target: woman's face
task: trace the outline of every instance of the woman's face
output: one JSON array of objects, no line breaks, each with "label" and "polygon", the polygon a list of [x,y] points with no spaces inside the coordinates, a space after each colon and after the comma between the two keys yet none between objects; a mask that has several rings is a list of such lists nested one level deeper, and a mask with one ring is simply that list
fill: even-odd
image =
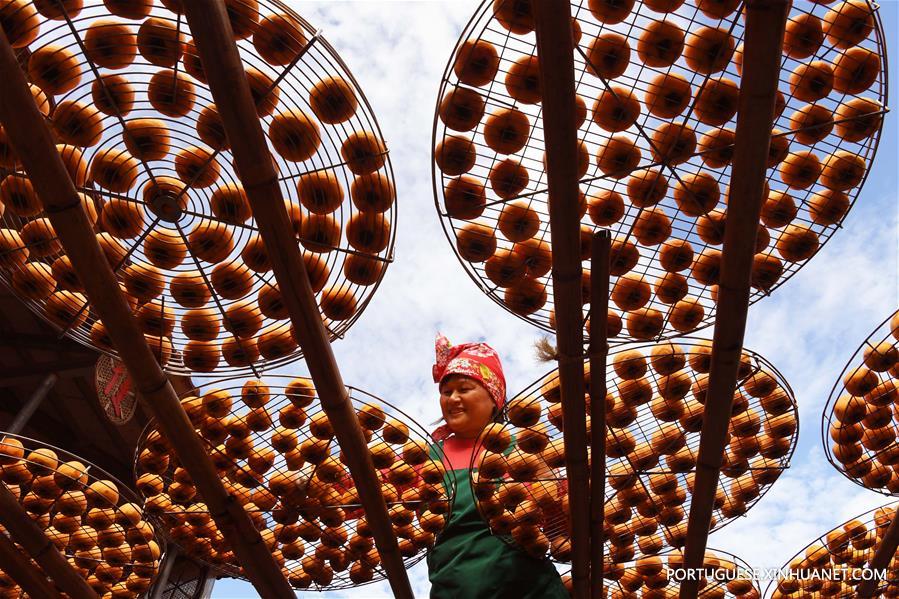
[{"label": "woman's face", "polygon": [[493,417],[495,405],[489,393],[484,386],[474,379],[463,375],[449,375],[439,385],[441,410],[446,423],[455,435],[461,438],[476,438]]}]

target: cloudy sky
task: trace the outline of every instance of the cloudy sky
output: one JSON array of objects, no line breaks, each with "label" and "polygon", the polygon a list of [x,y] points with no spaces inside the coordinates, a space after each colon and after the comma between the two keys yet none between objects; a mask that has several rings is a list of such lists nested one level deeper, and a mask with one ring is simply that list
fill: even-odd
[{"label": "cloudy sky", "polygon": [[[529,385],[547,370],[534,360],[533,343],[539,332],[501,309],[477,289],[458,263],[442,232],[431,191],[430,144],[436,94],[446,63],[461,30],[480,2],[469,0],[446,2],[327,1],[289,3],[328,38],[354,73],[372,105],[388,143],[397,180],[399,209],[395,261],[363,316],[334,347],[345,381],[394,403],[424,424],[439,416],[435,388],[430,379],[434,333],[439,330],[457,342],[487,338],[503,357],[510,394]],[[710,537],[709,546],[733,552],[755,567],[779,567],[814,538],[851,517],[886,502],[885,498],[856,486],[834,470],[825,459],[820,436],[821,413],[833,383],[860,342],[899,305],[897,191],[897,121],[893,115],[887,119],[877,159],[862,195],[841,229],[814,259],[784,286],[751,308],[745,345],[766,357],[783,373],[795,391],[800,408],[800,438],[790,468],[748,514]],[[885,0],[880,5],[895,74],[899,21],[899,3]],[[248,583],[224,580],[214,585],[214,599],[256,597]],[[335,597],[390,597],[386,583],[329,595]],[[417,596],[428,596],[427,570],[422,563],[409,572]],[[890,96],[897,97],[894,74]]]}]

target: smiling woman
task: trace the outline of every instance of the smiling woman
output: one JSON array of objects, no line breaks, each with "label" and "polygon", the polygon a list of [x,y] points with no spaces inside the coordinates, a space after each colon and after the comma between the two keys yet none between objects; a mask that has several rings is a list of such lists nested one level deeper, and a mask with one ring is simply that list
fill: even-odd
[{"label": "smiling woman", "polygon": [[[494,536],[478,512],[471,485],[459,484],[457,490],[449,522],[427,557],[432,598],[456,597],[563,598],[567,595],[558,573],[547,559],[534,557]],[[463,481],[470,476],[469,468],[483,451],[478,441],[479,434],[500,414],[504,404],[506,383],[498,354],[486,343],[469,343],[453,346],[443,335],[438,335],[436,343],[436,363],[433,367],[433,379],[439,386],[441,410],[445,423],[431,434],[437,444],[432,448],[436,455],[438,446],[443,449],[447,474]],[[506,444],[508,451],[512,450],[515,443],[511,437]]]}]

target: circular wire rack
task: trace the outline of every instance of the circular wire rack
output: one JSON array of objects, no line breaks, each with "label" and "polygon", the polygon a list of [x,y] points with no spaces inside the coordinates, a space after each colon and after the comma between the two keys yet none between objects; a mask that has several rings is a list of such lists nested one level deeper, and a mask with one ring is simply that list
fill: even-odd
[{"label": "circular wire rack", "polygon": [[[740,78],[744,27],[742,2],[697,0],[572,1],[577,122],[584,305],[588,304],[591,233],[602,227],[612,232],[610,341],[656,340],[698,330],[714,321]],[[484,1],[464,30],[448,62],[440,88],[434,120],[432,175],[436,206],[447,237],[467,273],[488,296],[505,309],[547,331],[554,331],[551,251],[538,58],[530,3],[523,0]],[[865,0],[830,3],[795,0],[790,10],[767,173],[767,193],[762,209],[753,268],[751,302],[759,300],[789,279],[837,230],[859,194],[878,145],[887,96],[886,48],[877,6]]]},{"label": "circular wire rack", "polygon": [[[664,598],[677,596],[680,584],[679,579],[672,576],[672,572],[683,568],[684,559],[680,551],[672,550],[656,556],[648,556],[625,564],[606,562],[604,569],[604,597],[635,597],[639,591],[642,597]],[[699,597],[725,599],[757,599],[761,596],[749,565],[737,556],[720,550],[708,549],[705,554],[702,577],[700,583]],[[567,590],[572,591],[570,571],[561,576]]]},{"label": "circular wire rack", "polygon": [[[16,0],[3,7],[3,25],[27,74],[35,100],[47,119],[98,240],[158,358],[169,372],[204,376],[254,373],[288,363],[301,355],[232,154],[232,150],[178,1],[124,1],[47,3]],[[341,338],[367,305],[393,255],[396,219],[394,178],[388,152],[373,112],[351,72],[319,31],[279,0],[228,0],[229,17],[279,179],[279,184],[330,339]],[[108,333],[94,311],[5,132],[0,128],[0,279],[33,310],[76,341],[115,354]]]},{"label": "circular wire rack", "polygon": [[[769,583],[765,595],[773,599],[795,598],[858,597],[856,586],[865,579],[877,573],[868,567],[895,514],[899,503],[891,503],[862,514],[838,526],[816,539],[799,552],[781,569],[788,573]],[[871,597],[894,597],[899,591],[899,567],[894,556],[890,561],[884,578],[879,578]]]},{"label": "circular wire rack", "polygon": [[[607,370],[607,411],[605,517],[606,554],[612,563],[623,563],[684,545],[708,382],[711,342],[690,338],[631,347],[610,353]],[[567,483],[559,375],[556,369],[529,386],[506,404],[503,422],[489,426],[478,439],[484,451],[473,457],[471,482],[479,510],[493,532],[534,556],[548,555],[557,562],[570,562]],[[727,445],[720,474],[710,531],[718,529],[749,510],[788,465],[798,436],[798,414],[794,395],[787,381],[770,362],[746,349],[741,358]],[[585,394],[584,406],[590,443],[589,395]],[[589,363],[585,363],[585,386],[589,393]]]},{"label": "circular wire rack", "polygon": [[[18,435],[0,433],[0,480],[17,498],[24,509],[55,547],[65,555],[70,565],[101,596],[110,591],[117,597],[138,597],[148,590],[157,574],[161,549],[155,524],[146,518],[140,501],[129,487],[87,461],[56,447]],[[19,597],[21,590],[11,578],[0,571],[0,590],[7,596]]]},{"label": "circular wire rack", "polygon": [[[203,395],[186,395],[181,401],[229,492],[244,506],[292,586],[297,589],[337,590],[386,579],[354,483],[345,465],[328,418],[320,408],[310,379],[272,376],[263,380],[232,378],[214,382]],[[421,560],[443,528],[453,501],[455,482],[443,467],[442,450],[431,446],[427,432],[402,411],[359,389],[346,387],[365,433],[405,564],[409,567]],[[145,510],[164,521],[171,541],[228,576],[245,577],[239,565],[186,472],[152,421],[143,433],[137,449],[135,468],[138,489],[145,499]]]},{"label": "circular wire rack", "polygon": [[864,487],[891,496],[899,495],[899,475],[895,470],[899,464],[899,443],[896,438],[899,415],[896,406],[899,399],[899,311],[896,311],[876,328],[851,357],[832,390],[824,409],[821,432],[827,458],[833,466],[851,480]]}]

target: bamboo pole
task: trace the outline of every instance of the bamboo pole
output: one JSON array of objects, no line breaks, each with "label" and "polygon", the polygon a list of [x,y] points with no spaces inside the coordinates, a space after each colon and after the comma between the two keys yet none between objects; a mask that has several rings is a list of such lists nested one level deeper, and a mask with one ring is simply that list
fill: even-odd
[{"label": "bamboo pole", "polygon": [[875,576],[864,580],[859,584],[856,591],[857,595],[860,599],[866,599],[873,596],[880,580],[876,578],[877,571],[889,568],[899,546],[899,507],[897,507],[892,520],[875,552],[874,556],[869,563],[867,569],[873,571]]},{"label": "bamboo pole", "polygon": [[294,594],[284,575],[242,506],[226,490],[201,441],[182,408],[176,394],[140,330],[129,306],[120,290],[118,282],[97,241],[74,186],[56,149],[54,140],[35,104],[23,73],[5,36],[0,37],[0,75],[6,86],[0,97],[0,119],[44,206],[45,211],[89,298],[92,311],[99,315],[132,379],[143,405],[155,419],[204,499],[214,520],[236,555],[248,577],[263,598],[293,598]]},{"label": "bamboo pole", "polygon": [[0,571],[6,574],[21,587],[23,591],[32,597],[41,598],[57,598],[62,596],[52,585],[45,574],[15,546],[13,542],[6,534],[0,533]]},{"label": "bamboo pole", "polygon": [[0,483],[0,522],[10,535],[11,539],[20,545],[25,551],[64,592],[74,599],[96,599],[97,595],[80,575],[75,570],[65,557],[50,540],[42,529],[32,520],[13,494],[5,484]]},{"label": "bamboo pole", "polygon": [[394,596],[405,599],[413,597],[412,591],[371,456],[333,353],[295,236],[290,225],[279,182],[232,33],[226,7],[222,0],[184,0],[185,15],[201,58],[211,91],[232,147],[237,169],[270,260],[277,283],[294,328],[295,336],[303,352],[322,407],[329,419],[356,487]]},{"label": "bamboo pole", "polygon": [[607,324],[610,281],[610,258],[611,236],[608,230],[600,230],[593,235],[591,249],[590,310],[590,340],[589,353],[590,375],[591,461],[590,498],[591,529],[590,536],[590,590],[592,599],[603,599],[605,490],[606,474],[606,439],[607,435],[606,416],[606,373],[608,349]]},{"label": "bamboo pole", "polygon": [[570,3],[536,0],[533,4],[540,75],[546,155],[546,170],[550,201],[549,205],[550,227],[552,239],[552,278],[559,360],[559,366],[569,500],[569,527],[571,534],[573,599],[587,599],[589,586],[590,524],[583,359],[583,322],[581,292],[581,267],[579,235],[577,158],[577,127],[575,121],[575,88]]},{"label": "bamboo pole", "polygon": [[[733,162],[727,213],[709,379],[708,399],[705,403],[694,487],[688,523],[684,565],[689,570],[702,568],[722,459],[726,444],[739,363],[742,352],[751,288],[750,282],[758,225],[766,178],[767,162],[781,62],[784,31],[789,5],[788,0],[750,0],[745,3],[744,69],[741,82]],[[699,591],[698,577],[685,576],[680,588],[680,599],[695,599]]]}]

